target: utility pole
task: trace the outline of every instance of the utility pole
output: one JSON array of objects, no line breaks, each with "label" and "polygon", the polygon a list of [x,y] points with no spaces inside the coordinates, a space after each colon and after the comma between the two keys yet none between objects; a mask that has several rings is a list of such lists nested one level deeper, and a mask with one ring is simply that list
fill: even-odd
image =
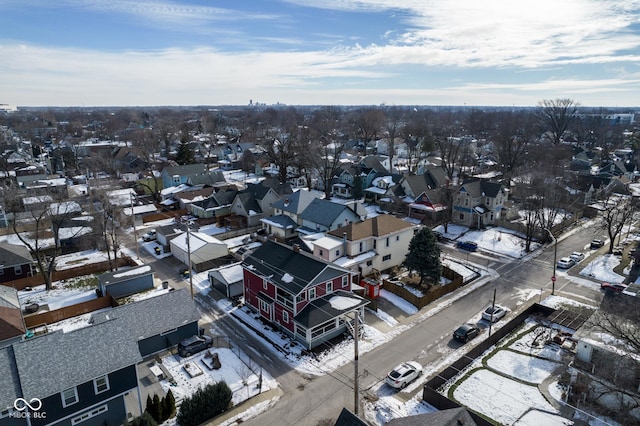
[{"label": "utility pole", "polygon": [[139,260],[140,257],[139,250],[139,246],[137,238],[137,233],[135,221],[135,217],[133,205],[133,195],[130,191],[130,203],[131,213],[133,228],[134,238],[136,250],[136,255]]},{"label": "utility pole", "polygon": [[359,355],[358,350],[359,328],[358,324],[359,322],[359,312],[356,310],[354,318],[354,370],[355,368],[354,377],[354,414],[358,417],[359,399],[359,389],[358,366],[358,361]]},{"label": "utility pole", "polygon": [[186,240],[187,244],[188,266],[187,271],[189,275],[189,279],[190,289],[192,300],[194,299],[193,283],[192,279],[191,260],[190,239],[190,230],[189,223],[187,220],[186,225],[186,233],[187,235]]},{"label": "utility pole", "polygon": [[492,308],[489,327],[489,338],[491,335],[494,316],[495,307],[496,295],[496,290],[498,290],[494,288],[493,298],[492,303]]}]

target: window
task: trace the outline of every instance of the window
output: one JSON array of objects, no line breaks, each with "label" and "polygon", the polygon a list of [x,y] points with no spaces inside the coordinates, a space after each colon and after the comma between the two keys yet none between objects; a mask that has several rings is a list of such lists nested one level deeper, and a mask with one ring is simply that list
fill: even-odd
[{"label": "window", "polygon": [[465,206],[468,206],[468,200],[469,199],[465,198],[464,203]]},{"label": "window", "polygon": [[382,257],[384,258],[381,260],[385,261],[389,261],[391,259],[391,255],[389,254]]},{"label": "window", "polygon": [[326,292],[329,293],[333,291],[333,283],[331,282],[327,282],[326,285]]},{"label": "window", "polygon": [[62,401],[63,407],[66,407],[70,405],[74,404],[78,402],[78,397],[77,390],[74,386],[74,388],[67,389],[63,391],[62,390],[61,396],[62,394]]},{"label": "window", "polygon": [[386,239],[386,244],[385,242],[386,247],[389,247],[390,243],[390,239],[388,236]]},{"label": "window", "polygon": [[340,250],[336,250],[335,252],[335,256],[340,256]]},{"label": "window", "polygon": [[348,276],[343,276],[342,279],[342,287],[347,287],[348,285]]},{"label": "window", "polygon": [[269,313],[270,311],[269,307],[270,308],[268,303],[262,300],[260,300],[260,307],[261,311],[264,311],[265,313]]},{"label": "window", "polygon": [[4,275],[4,268],[0,268],[0,275]]},{"label": "window", "polygon": [[266,290],[268,289],[268,283],[266,279],[263,279],[263,289]]},{"label": "window", "polygon": [[374,239],[373,242],[373,247],[374,251],[376,248],[377,242],[378,241]]},{"label": "window", "polygon": [[459,218],[460,220],[464,220],[464,214],[462,213],[460,213]]},{"label": "window", "polygon": [[489,205],[491,204],[491,200],[488,196],[486,199],[486,204]]},{"label": "window", "polygon": [[286,292],[279,289],[278,290],[276,294],[276,300],[281,304],[291,309],[293,309],[293,296],[290,294]]},{"label": "window", "polygon": [[103,405],[89,412],[84,413],[78,416],[71,419],[71,425],[75,425],[96,416],[109,410],[107,405]]},{"label": "window", "polygon": [[363,242],[360,242],[359,245],[359,252],[362,253],[363,251]]},{"label": "window", "polygon": [[306,300],[306,291],[301,292],[296,298],[296,302],[302,302]]},{"label": "window", "polygon": [[400,241],[400,237],[398,234],[396,237],[396,241]]},{"label": "window", "polygon": [[109,377],[105,375],[94,379],[94,389],[96,394],[98,394],[106,391],[110,389],[108,378]]},{"label": "window", "polygon": [[372,260],[368,260],[366,263],[367,266],[372,266]]},{"label": "window", "polygon": [[310,288],[309,291],[309,300],[312,300],[316,298],[316,289],[314,288]]},{"label": "window", "polygon": [[20,265],[14,267],[14,274],[17,275],[21,275],[22,273],[22,269]]},{"label": "window", "polygon": [[178,184],[180,183],[180,176],[178,175],[173,175],[172,178],[172,182]]},{"label": "window", "polygon": [[289,323],[289,313],[286,311],[282,311],[282,319],[284,323]]},{"label": "window", "polygon": [[319,249],[319,256],[323,256],[323,250],[321,249]]}]

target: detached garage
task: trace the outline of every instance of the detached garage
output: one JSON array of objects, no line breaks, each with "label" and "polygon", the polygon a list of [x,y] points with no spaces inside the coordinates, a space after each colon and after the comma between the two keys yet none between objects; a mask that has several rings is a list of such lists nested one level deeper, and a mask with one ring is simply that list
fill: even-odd
[{"label": "detached garage", "polygon": [[218,290],[228,298],[242,296],[243,292],[243,269],[240,262],[229,265],[226,265],[208,272],[208,277],[212,287]]},{"label": "detached garage", "polygon": [[186,232],[170,240],[171,254],[186,265],[189,266],[189,250],[191,259],[191,269],[197,273],[219,266],[224,263],[224,259],[228,256],[228,248],[225,243],[213,237],[201,232],[189,232],[190,237],[187,245],[187,234]]}]

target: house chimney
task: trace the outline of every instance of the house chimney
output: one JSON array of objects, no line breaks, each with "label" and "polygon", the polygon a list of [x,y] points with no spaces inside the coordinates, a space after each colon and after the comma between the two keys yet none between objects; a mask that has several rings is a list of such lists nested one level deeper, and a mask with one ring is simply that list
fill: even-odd
[{"label": "house chimney", "polygon": [[284,205],[286,208],[289,204],[289,200],[287,197],[284,201]]}]

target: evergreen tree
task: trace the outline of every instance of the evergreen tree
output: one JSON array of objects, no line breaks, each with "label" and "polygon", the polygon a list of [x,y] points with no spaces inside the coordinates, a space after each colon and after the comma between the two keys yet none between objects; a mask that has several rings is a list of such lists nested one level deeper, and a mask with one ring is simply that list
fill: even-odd
[{"label": "evergreen tree", "polygon": [[409,245],[409,251],[402,265],[410,270],[417,272],[421,279],[420,285],[424,284],[426,278],[433,284],[438,283],[442,272],[442,266],[440,262],[440,250],[437,244],[437,239],[433,232],[428,227],[424,227],[415,233]]},{"label": "evergreen tree", "polygon": [[151,396],[149,395],[148,394],[146,401],[145,412],[150,413],[150,415],[153,411],[153,401]]},{"label": "evergreen tree", "polygon": [[179,165],[185,165],[194,163],[194,154],[190,148],[187,142],[182,141],[179,146],[177,152],[175,160]]},{"label": "evergreen tree", "polygon": [[176,420],[180,426],[197,426],[202,423],[227,410],[232,398],[232,391],[224,381],[213,384],[210,384],[203,388],[198,389],[190,398],[185,398],[182,402]]},{"label": "evergreen tree", "polygon": [[166,396],[162,399],[163,413],[163,421],[175,416],[176,412],[175,399],[171,390],[169,389]]},{"label": "evergreen tree", "polygon": [[152,410],[154,411],[150,411],[150,413],[154,420],[159,423],[162,422],[162,407],[160,399],[158,395],[154,393],[153,399],[153,403]]}]

